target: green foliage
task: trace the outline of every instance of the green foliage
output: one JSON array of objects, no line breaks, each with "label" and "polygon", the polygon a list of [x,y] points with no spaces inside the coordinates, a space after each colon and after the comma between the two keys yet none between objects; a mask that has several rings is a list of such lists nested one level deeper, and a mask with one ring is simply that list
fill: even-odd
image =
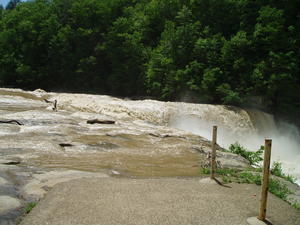
[{"label": "green foliage", "polygon": [[26,214],[30,213],[32,210],[37,204],[36,202],[31,202],[27,203],[24,210]]},{"label": "green foliage", "polygon": [[293,202],[291,205],[295,208],[300,211],[300,204],[297,202]]},{"label": "green foliage", "polygon": [[[261,185],[262,179],[261,173],[263,169],[259,168],[248,168],[241,171],[236,169],[226,168],[220,168],[216,170],[216,174],[220,175],[224,183],[231,183],[231,182],[252,184]],[[279,180],[275,178],[269,178],[269,190],[271,193],[284,200],[287,201],[287,196],[293,193],[289,189],[286,184],[283,183]],[[276,173],[274,175],[281,177],[288,180],[288,178],[282,173],[281,164],[279,163],[275,163],[272,168],[272,173]],[[206,175],[210,174],[210,168],[202,168],[200,173]],[[300,210],[300,205],[296,202],[288,202],[296,209]]]},{"label": "green foliage", "polygon": [[202,174],[210,174],[210,169],[208,168],[202,168],[201,171]]},{"label": "green foliage", "polygon": [[230,145],[229,150],[231,152],[235,154],[236,154],[240,155],[246,159],[250,162],[250,165],[256,165],[263,160],[262,156],[263,150],[264,149],[262,145],[261,147],[258,151],[254,152],[249,151],[243,147],[238,143],[237,142],[235,143]]},{"label": "green foliage", "polygon": [[294,177],[290,175],[286,175],[282,170],[282,164],[279,162],[275,162],[272,164],[271,173],[271,174],[282,178],[292,183],[296,183],[295,182],[296,179]]},{"label": "green foliage", "polygon": [[269,191],[278,197],[284,200],[286,200],[287,196],[292,193],[288,188],[286,185],[275,179],[270,179],[269,184]]},{"label": "green foliage", "polygon": [[[242,170],[242,171],[234,169],[226,168],[221,168],[223,169],[218,169],[216,170],[216,174],[220,175],[223,181],[223,182],[228,183],[234,182],[239,183],[244,183],[260,185],[262,181],[261,170],[260,168],[251,168]],[[274,178],[275,179],[271,178],[269,180],[269,190],[271,193],[284,200],[287,201],[287,196],[292,193],[285,184],[279,181],[278,179]],[[210,169],[204,168],[201,171],[202,174],[210,174]],[[290,203],[293,207],[299,210],[300,210],[299,204],[296,202],[292,203]]]},{"label": "green foliage", "polygon": [[257,174],[250,172],[246,171],[244,171],[240,173],[238,177],[238,182],[241,183],[254,183],[258,185],[261,185],[261,176]]},{"label": "green foliage", "polygon": [[[270,178],[269,183],[269,190],[271,193],[284,200],[287,198],[288,194],[291,194],[291,192],[286,185],[280,182],[279,180]],[[261,185],[261,182],[262,178],[260,174],[255,173],[247,171],[242,171],[244,172],[239,173],[237,177],[237,181],[235,182],[242,183],[253,183],[257,185]]]},{"label": "green foliage", "polygon": [[[216,171],[217,174],[226,176],[230,176],[238,172],[239,171],[229,168],[218,168]],[[210,174],[210,168],[202,168],[201,171],[202,174]]]},{"label": "green foliage", "polygon": [[270,1],[194,0],[190,1],[174,0],[159,1],[155,0],[136,1],[132,0],[37,0],[27,1],[11,0],[6,9],[0,8],[0,85],[30,89],[41,88],[48,90],[59,90],[111,94],[121,96],[150,95],[159,99],[178,100],[182,93],[193,93],[195,101],[199,102],[219,104],[244,105],[250,104],[253,96],[262,99],[261,103],[268,110],[280,115],[298,118],[300,111],[300,97],[294,90],[300,89],[300,32],[299,1],[292,0],[283,4],[282,1]]},{"label": "green foliage", "polygon": [[10,0],[6,6],[6,10],[11,10],[16,8],[17,6],[21,1],[22,0]]},{"label": "green foliage", "polygon": [[226,83],[223,84],[217,87],[216,92],[220,94],[222,101],[224,104],[233,105],[238,105],[242,104],[243,101],[239,95],[239,93],[232,90],[231,89],[230,85]]}]

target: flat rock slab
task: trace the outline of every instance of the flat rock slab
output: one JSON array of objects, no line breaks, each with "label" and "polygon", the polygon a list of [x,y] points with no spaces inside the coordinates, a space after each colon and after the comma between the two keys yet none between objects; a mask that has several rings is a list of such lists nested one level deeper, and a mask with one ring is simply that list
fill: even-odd
[{"label": "flat rock slab", "polygon": [[20,201],[19,200],[9,196],[0,196],[0,214],[13,209],[19,208],[21,205]]},{"label": "flat rock slab", "polygon": [[22,159],[16,158],[12,158],[10,159],[0,159],[0,164],[9,165],[15,165],[20,164],[21,160]]},{"label": "flat rock slab", "polygon": [[200,183],[205,184],[211,184],[214,185],[212,184],[218,185],[218,184],[215,180],[210,178],[211,177],[206,177],[208,178],[203,178],[199,180]]},{"label": "flat rock slab", "polygon": [[0,186],[5,185],[7,185],[9,182],[5,179],[1,177],[0,178]]},{"label": "flat rock slab", "polygon": [[266,221],[262,221],[260,220],[256,217],[251,217],[247,219],[248,224],[251,225],[272,225],[272,223],[267,220]]},{"label": "flat rock slab", "polygon": [[[205,183],[200,183],[198,179],[177,179],[173,178],[155,179],[150,179],[84,178],[56,185],[38,204],[33,210],[21,223],[21,225],[39,225],[43,224],[52,225],[143,225],[159,224],[160,225],[247,225],[247,218],[252,217],[257,215],[259,207],[259,197],[260,187],[255,185],[241,184],[230,184],[231,188],[228,188],[213,184]],[[270,194],[268,204],[267,216],[276,225],[300,225],[300,213],[282,200]]]},{"label": "flat rock slab", "polygon": [[23,187],[24,194],[29,196],[33,198],[34,199],[39,198],[37,199],[42,198],[47,191],[46,190],[51,188],[55,185],[59,183],[65,182],[76,179],[85,178],[102,178],[107,177],[109,176],[103,173],[95,173],[87,172],[72,170],[66,170],[64,171],[54,171],[48,172],[41,174],[37,174],[33,175],[33,179]]}]

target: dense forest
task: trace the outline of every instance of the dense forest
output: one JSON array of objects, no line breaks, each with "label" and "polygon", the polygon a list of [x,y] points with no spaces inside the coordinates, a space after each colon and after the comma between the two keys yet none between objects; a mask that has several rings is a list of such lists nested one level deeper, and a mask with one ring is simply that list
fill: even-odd
[{"label": "dense forest", "polygon": [[0,87],[18,87],[26,89],[42,88],[46,90],[108,94],[118,96],[150,96],[157,99],[168,100],[180,100],[189,96],[192,101],[202,103],[209,103],[259,107],[265,110],[287,118],[295,118],[300,116],[300,24],[300,0],[121,0],[35,0],[24,2],[13,0],[5,7],[0,7]]}]

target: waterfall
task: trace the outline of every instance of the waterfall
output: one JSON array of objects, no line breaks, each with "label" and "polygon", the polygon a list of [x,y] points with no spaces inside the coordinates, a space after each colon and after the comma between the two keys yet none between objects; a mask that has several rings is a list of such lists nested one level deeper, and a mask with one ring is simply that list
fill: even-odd
[{"label": "waterfall", "polygon": [[[75,113],[94,113],[109,116],[132,125],[144,122],[144,126],[150,126],[154,129],[161,129],[166,126],[177,129],[171,132],[180,132],[178,129],[190,132],[201,136],[211,140],[212,126],[217,124],[218,128],[218,136],[217,141],[222,147],[227,148],[233,143],[238,142],[249,150],[254,151],[258,150],[264,143],[264,138],[270,138],[273,140],[272,149],[272,161],[280,161],[285,172],[294,176],[300,180],[300,133],[298,128],[292,124],[281,121],[275,121],[273,116],[258,110],[243,109],[236,107],[220,105],[199,104],[195,104],[179,102],[166,102],[151,100],[146,100],[134,101],[127,99],[125,100],[108,96],[80,94],[25,92],[21,90],[9,89],[1,89],[0,92],[4,108],[8,108],[14,111],[22,111],[25,109],[39,109],[45,107],[42,102],[33,100],[46,98],[50,100],[57,100],[59,109]],[[22,98],[22,105],[18,104],[18,109],[14,105],[16,104],[8,104],[6,98],[13,98],[14,102]],[[5,115],[7,110],[2,110]]]},{"label": "waterfall", "polygon": [[[198,110],[199,114],[191,114],[183,110],[183,112],[173,116],[169,123],[170,126],[176,128],[185,130],[202,136],[208,139],[211,139],[212,128],[213,124],[218,126],[218,144],[227,149],[231,143],[239,142],[243,146],[252,151],[256,151],[263,145],[266,138],[272,139],[272,162],[276,161],[281,162],[285,173],[293,175],[300,184],[300,133],[297,127],[289,123],[281,121],[275,121],[273,115],[257,110],[245,110],[221,106],[215,106],[210,111],[209,118],[202,114],[203,110]],[[198,108],[206,107],[206,105],[199,104]],[[223,107],[222,111],[219,107]],[[233,113],[237,115],[232,116]]]},{"label": "waterfall", "polygon": [[272,152],[272,162],[277,161],[281,162],[285,172],[294,176],[300,180],[300,140],[300,136],[298,128],[290,123],[275,121],[273,116],[258,110],[243,109],[231,106],[202,104],[197,104],[178,102],[164,102],[152,100],[144,100],[140,101],[124,100],[107,96],[76,95],[72,94],[55,94],[55,98],[63,105],[65,109],[71,110],[93,112],[115,117],[121,120],[132,121],[142,120],[157,125],[163,125],[197,134],[211,140],[212,125],[218,125],[218,144],[227,149],[231,143],[238,142],[249,150],[254,151],[258,150],[264,143],[264,139],[269,138],[273,139]]}]

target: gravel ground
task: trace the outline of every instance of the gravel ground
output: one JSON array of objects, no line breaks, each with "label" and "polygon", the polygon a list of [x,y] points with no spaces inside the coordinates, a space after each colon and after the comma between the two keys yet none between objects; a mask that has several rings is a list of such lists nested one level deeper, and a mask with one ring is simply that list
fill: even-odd
[{"label": "gravel ground", "polygon": [[[255,185],[243,184],[229,184],[230,188],[211,183],[199,182],[199,178],[186,179],[174,178],[148,179],[106,178],[85,178],[59,184],[54,187],[23,220],[20,225],[142,225],[237,225],[246,225],[247,218],[257,216],[259,207],[260,187]],[[273,225],[300,225],[300,212],[293,208],[285,202],[270,193],[268,201],[267,217],[271,221]]]}]

